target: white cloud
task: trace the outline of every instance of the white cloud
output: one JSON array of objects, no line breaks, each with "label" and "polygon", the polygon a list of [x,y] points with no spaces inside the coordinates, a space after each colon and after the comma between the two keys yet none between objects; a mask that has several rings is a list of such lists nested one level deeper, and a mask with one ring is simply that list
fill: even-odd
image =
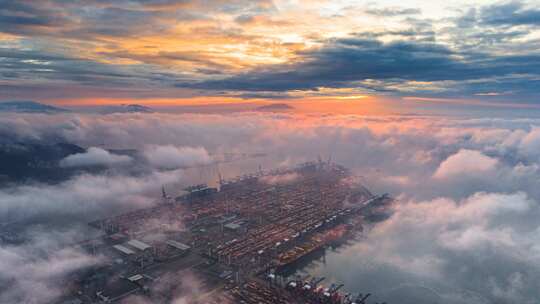
[{"label": "white cloud", "polygon": [[124,155],[117,155],[113,154],[108,151],[101,148],[95,147],[89,147],[86,152],[82,153],[73,154],[68,156],[61,160],[60,165],[64,167],[74,167],[97,166],[109,166],[113,165],[126,164],[132,161],[131,157]]},{"label": "white cloud", "polygon": [[433,176],[434,178],[441,179],[458,177],[477,176],[481,176],[494,171],[498,164],[498,160],[485,155],[478,151],[463,149],[449,157],[440,164]]},{"label": "white cloud", "polygon": [[62,246],[59,241],[68,241],[73,235],[57,234],[42,231],[23,245],[15,246],[0,246],[0,302],[8,304],[23,303],[44,304],[53,302],[63,295],[66,276],[82,268],[99,264],[103,261],[103,257],[89,255],[75,248]]},{"label": "white cloud", "polygon": [[[540,211],[538,204],[522,193],[505,194],[497,193],[477,193],[459,202],[448,198],[440,198],[430,201],[406,201],[395,205],[394,214],[390,219],[373,227],[365,236],[365,240],[347,250],[352,264],[355,260],[368,261],[374,266],[361,275],[367,275],[373,269],[381,269],[374,273],[382,279],[393,280],[396,274],[383,271],[387,266],[401,273],[411,285],[428,280],[439,287],[439,296],[447,299],[442,303],[477,303],[473,299],[479,296],[478,303],[511,303],[510,299],[519,299],[521,303],[531,303],[539,295],[534,286],[540,283],[540,278],[537,274],[540,264],[540,251],[535,245],[539,237],[540,224],[535,219]],[[474,296],[458,297],[451,293],[460,289],[464,291],[470,290],[475,291]],[[522,289],[515,289],[515,280],[507,280],[520,272]],[[400,301],[396,298],[386,299],[390,302]],[[486,280],[486,273],[490,275],[490,280]],[[512,288],[512,292],[502,292]]]},{"label": "white cloud", "polygon": [[[268,156],[242,162],[220,164],[220,172],[226,177],[257,170],[259,164],[266,169],[313,159],[328,157],[354,170],[374,193],[388,192],[401,199],[392,218],[366,233],[367,240],[345,250],[351,254],[342,272],[351,275],[343,282],[358,281],[359,276],[370,277],[369,288],[380,294],[389,289],[399,290],[394,301],[404,303],[400,277],[437,291],[437,301],[444,303],[534,303],[540,296],[536,286],[540,284],[540,228],[538,224],[540,195],[540,154],[535,149],[538,139],[538,130],[530,125],[540,125],[540,119],[465,119],[441,117],[355,116],[297,116],[290,114],[231,113],[227,115],[185,114],[173,115],[156,113],[142,116],[127,114],[122,117],[72,114],[5,117],[0,122],[0,132],[4,139],[52,141],[59,139],[84,146],[93,146],[104,143],[110,148],[137,148],[152,167],[144,167],[142,176],[132,177],[121,174],[103,176],[84,175],[56,185],[20,185],[0,190],[0,215],[26,219],[36,217],[85,219],[89,214],[98,216],[134,206],[146,206],[159,195],[160,184],[178,184],[186,179],[184,170],[160,172],[154,169],[182,168],[211,162],[213,154],[265,152]],[[363,270],[368,273],[358,271],[365,264],[384,265]],[[207,181],[215,180],[218,172],[209,172]]]},{"label": "white cloud", "polygon": [[278,175],[274,175],[266,176],[262,178],[261,179],[262,182],[273,185],[276,184],[284,184],[291,183],[295,181],[301,177],[296,173],[286,173],[284,174]]},{"label": "white cloud", "polygon": [[539,159],[540,155],[540,127],[533,127],[532,130],[523,137],[519,145],[519,150],[521,154],[525,156],[530,158]]},{"label": "white cloud", "polygon": [[186,168],[205,164],[209,164],[212,160],[206,149],[199,147],[178,147],[170,145],[161,146],[153,145],[145,148],[143,154],[150,164],[158,168],[165,169],[171,169]]},{"label": "white cloud", "polygon": [[154,172],[136,177],[120,175],[97,175],[83,174],[61,183],[52,185],[26,184],[4,189],[0,188],[0,222],[4,221],[8,222],[38,217],[47,218],[54,223],[54,219],[60,220],[85,221],[97,216],[110,216],[113,211],[117,211],[148,206],[154,203],[159,194],[162,185],[181,182],[183,178],[182,171],[168,171],[166,172]]}]

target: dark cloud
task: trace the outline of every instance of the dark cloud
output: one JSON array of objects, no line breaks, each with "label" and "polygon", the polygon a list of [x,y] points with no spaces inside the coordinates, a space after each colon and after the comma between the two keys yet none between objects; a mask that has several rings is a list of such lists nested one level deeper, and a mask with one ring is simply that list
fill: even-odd
[{"label": "dark cloud", "polygon": [[[521,2],[508,2],[485,6],[476,6],[458,13],[458,17],[439,20],[424,17],[418,8],[378,7],[361,10],[376,16],[403,16],[401,22],[407,27],[378,31],[350,33],[349,37],[314,41],[317,47],[295,51],[289,63],[256,65],[211,46],[202,51],[162,49],[155,45],[140,49],[126,48],[121,40],[153,35],[176,34],[180,24],[186,25],[186,31],[179,34],[181,39],[200,39],[246,46],[246,55],[257,54],[262,45],[280,50],[279,39],[249,33],[249,24],[269,26],[293,25],[289,20],[279,18],[279,12],[271,1],[206,1],[200,0],[178,1],[169,0],[73,1],[58,0],[36,1],[0,0],[0,32],[21,36],[16,42],[4,42],[0,52],[0,85],[7,90],[9,98],[26,97],[30,91],[43,91],[46,96],[62,96],[56,92],[74,85],[87,85],[86,90],[77,90],[81,95],[94,97],[101,92],[95,88],[103,88],[102,96],[129,96],[129,87],[134,89],[132,96],[139,97],[185,96],[202,95],[222,96],[221,91],[233,90],[229,95],[281,98],[294,90],[314,90],[319,87],[354,88],[391,95],[412,95],[467,98],[486,91],[506,92],[505,100],[515,97],[533,103],[538,95],[535,88],[539,72],[538,55],[533,50],[538,49],[538,42],[531,39],[540,12],[534,5]],[[411,82],[426,82],[434,85],[413,89]],[[235,20],[230,24],[218,19],[225,14],[228,21]]]},{"label": "dark cloud", "polygon": [[148,23],[152,23],[157,25],[154,19],[162,16],[157,12],[136,10],[117,7],[104,7],[102,8],[95,8],[91,10],[85,10],[83,9],[78,12],[78,16],[83,20],[83,28],[74,28],[70,34],[71,35],[75,36],[85,32],[93,34],[108,36],[129,36],[143,33],[148,30],[156,30],[147,27]]},{"label": "dark cloud", "polygon": [[[450,57],[451,51],[443,46],[432,44],[419,44],[404,42],[384,44],[373,39],[344,38],[329,42],[321,49],[301,53],[303,61],[296,64],[276,66],[270,69],[243,74],[222,80],[204,82],[194,85],[196,88],[265,91],[310,90],[319,87],[337,87],[349,85],[350,82],[368,79],[388,79],[395,78],[425,80],[429,78],[437,78],[442,79],[444,71],[463,65]],[[411,69],[412,65],[416,69]]]},{"label": "dark cloud", "polygon": [[239,0],[231,1],[176,0],[140,1],[123,0],[119,1],[76,1],[54,0],[38,1],[18,0],[0,0],[0,32],[33,36],[44,36],[60,38],[67,38],[82,41],[89,38],[97,42],[104,36],[116,36],[121,37],[132,36],[137,37],[144,33],[163,33],[178,22],[211,19],[213,13],[235,14],[240,13],[266,13],[275,9],[271,1],[264,0],[252,1]]},{"label": "dark cloud", "polygon": [[4,0],[0,0],[0,32],[16,34],[26,34],[41,33],[45,32],[49,29],[58,28],[65,26],[71,22],[69,18],[59,9],[45,5],[49,1],[44,1],[39,3],[31,1]]},{"label": "dark cloud", "polygon": [[259,92],[249,93],[233,94],[226,92],[225,91],[224,96],[228,96],[237,97],[244,99],[286,99],[288,100],[298,98],[302,98],[300,97],[296,97],[283,92]]},{"label": "dark cloud", "polygon": [[[63,87],[66,92],[76,89],[76,84],[86,86],[86,91],[94,90],[99,87],[110,90],[114,89],[117,93],[130,87],[139,90],[145,87],[150,87],[154,83],[170,82],[181,77],[176,75],[161,73],[150,67],[144,68],[130,65],[112,64],[102,63],[88,59],[78,58],[71,56],[43,51],[29,50],[22,50],[11,48],[0,49],[0,76],[0,80],[15,81],[2,84],[6,86],[7,92],[14,91],[14,95],[19,95],[29,87],[36,92],[43,90],[47,91],[45,95],[54,93],[56,87]],[[84,93],[79,93],[81,98]]]},{"label": "dark cloud", "polygon": [[[238,63],[223,61],[219,54],[184,51],[160,51],[154,54],[133,53],[118,46],[116,39],[165,33],[180,22],[212,19],[212,13],[225,9],[240,13],[258,12],[273,7],[268,1],[232,1],[224,4],[202,1],[39,1],[16,1],[2,0],[0,16],[0,32],[22,35],[17,45],[6,44],[0,48],[0,86],[6,88],[4,98],[18,97],[37,98],[63,98],[59,91],[66,92],[65,98],[104,96],[110,98],[115,96],[145,98],[158,96],[186,96],[182,91],[174,88],[173,82],[198,79],[228,72]],[[229,39],[244,40],[242,34],[232,29],[228,31],[218,27],[206,26],[198,29],[198,33],[217,37],[227,32]],[[94,48],[106,49],[108,52],[97,52],[95,56],[87,56]],[[137,64],[117,64],[126,60],[137,61]]]},{"label": "dark cloud", "polygon": [[[123,58],[135,60],[147,64],[167,65],[168,64],[194,64],[198,66],[199,71],[206,72],[211,74],[220,73],[231,68],[231,66],[223,63],[218,62],[219,59],[194,51],[185,51],[167,52],[161,51],[154,54],[135,54],[126,51],[122,52],[105,52],[101,54],[111,58]],[[184,69],[188,71],[188,68]]]},{"label": "dark cloud", "polygon": [[540,9],[534,8],[526,8],[522,1],[513,1],[505,3],[492,5],[485,7],[481,10],[480,17],[483,23],[491,25],[504,26],[511,26],[526,25],[535,26],[540,25]]},{"label": "dark cloud", "polygon": [[[496,56],[483,53],[456,51],[441,44],[418,41],[402,41],[386,43],[373,39],[351,37],[332,40],[319,49],[299,53],[301,59],[299,63],[280,65],[219,80],[204,81],[196,84],[177,84],[181,87],[186,86],[204,89],[259,91],[315,90],[319,87],[341,87],[362,86],[362,81],[371,80],[383,81],[379,89],[399,91],[395,86],[384,86],[393,82],[419,81],[432,82],[452,81],[461,84],[462,94],[474,90],[484,90],[491,85],[505,87],[504,83],[492,79],[499,77],[509,77],[507,87],[510,83],[523,94],[534,94],[535,90],[526,79],[540,75],[540,58],[537,54]],[[485,88],[480,84],[466,83],[466,81],[483,81]]]}]

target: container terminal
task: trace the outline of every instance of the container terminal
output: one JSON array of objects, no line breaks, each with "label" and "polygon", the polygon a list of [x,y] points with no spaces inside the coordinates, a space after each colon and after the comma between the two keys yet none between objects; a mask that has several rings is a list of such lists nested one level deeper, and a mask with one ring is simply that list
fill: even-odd
[{"label": "container terminal", "polygon": [[91,222],[90,226],[102,233],[97,237],[75,245],[105,261],[101,264],[75,273],[66,282],[67,295],[58,303],[130,303],[129,298],[146,299],[147,303],[172,303],[175,298],[182,297],[186,303],[237,303],[254,304],[287,303],[354,304],[369,303],[370,293],[352,294],[341,291],[346,282],[325,284],[324,278],[291,276],[285,274],[298,263],[308,260],[334,242],[349,238],[361,231],[367,222],[386,216],[392,200],[388,195],[373,195],[346,167],[333,163],[318,160],[287,168],[265,171],[259,168],[257,172],[226,180],[220,176],[217,187],[200,184],[182,189],[180,197],[172,197],[163,189],[160,201],[152,207],[138,210]]}]

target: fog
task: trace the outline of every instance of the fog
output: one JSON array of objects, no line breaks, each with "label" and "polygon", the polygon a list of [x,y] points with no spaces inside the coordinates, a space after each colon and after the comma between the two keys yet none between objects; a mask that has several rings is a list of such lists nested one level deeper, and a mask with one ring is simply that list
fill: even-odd
[{"label": "fog", "polygon": [[85,153],[78,153],[70,155],[60,161],[60,166],[69,167],[77,167],[92,166],[101,165],[108,166],[118,164],[127,164],[133,160],[128,156],[120,155],[115,155],[101,148],[93,147],[89,147]]},{"label": "fog", "polygon": [[[7,280],[15,287],[1,293],[1,303],[48,303],[58,295],[54,286],[47,285],[57,277],[80,265],[99,263],[99,259],[54,244],[66,243],[81,230],[78,225],[108,215],[152,205],[159,198],[162,184],[175,196],[185,186],[199,182],[216,183],[218,171],[227,179],[241,173],[290,165],[307,160],[330,159],[351,169],[373,193],[390,193],[396,200],[393,217],[366,230],[363,240],[344,250],[346,265],[339,266],[341,276],[348,281],[364,282],[359,288],[369,288],[390,303],[409,303],[401,283],[405,277],[413,282],[428,282],[431,296],[414,299],[415,303],[535,303],[540,296],[540,246],[540,207],[540,120],[532,118],[491,119],[432,116],[404,116],[310,115],[243,112],[224,115],[214,114],[167,114],[159,113],[102,115],[73,113],[49,115],[33,114],[0,115],[0,135],[3,139],[21,142],[67,142],[82,146],[87,152],[68,156],[60,163],[64,166],[82,167],[96,165],[106,167],[102,172],[82,172],[58,184],[23,183],[0,188],[0,223],[40,223],[28,227],[28,243],[1,247],[0,280]],[[266,153],[265,157],[217,165],[213,163],[213,156],[225,153]],[[129,156],[110,153],[106,149],[134,149],[136,154]],[[51,272],[39,271],[43,265],[60,262]],[[266,181],[272,183],[286,182],[295,176],[285,176]],[[64,228],[44,228],[60,221]]]}]

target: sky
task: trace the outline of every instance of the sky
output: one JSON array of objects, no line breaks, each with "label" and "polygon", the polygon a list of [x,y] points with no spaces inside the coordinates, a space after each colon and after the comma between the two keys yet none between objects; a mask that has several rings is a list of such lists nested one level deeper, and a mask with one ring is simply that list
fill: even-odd
[{"label": "sky", "polygon": [[224,103],[241,103],[249,101],[286,101],[356,103],[392,101],[386,105],[387,113],[400,104],[465,104],[526,109],[537,108],[540,67],[540,3],[536,1],[397,1],[253,0],[210,1],[198,0],[129,0],[107,1],[99,0],[77,1],[53,0],[0,0],[0,100],[34,100],[70,106],[98,104],[116,104],[127,101],[153,105]]},{"label": "sky", "polygon": [[[0,153],[31,150],[32,145],[74,144],[81,148],[56,163],[43,165],[75,173],[56,181],[30,180],[0,184],[0,227],[22,227],[16,232],[26,239],[22,244],[0,243],[0,303],[46,304],[61,299],[66,289],[62,284],[75,270],[104,262],[104,257],[91,255],[75,246],[67,246],[89,237],[87,222],[136,209],[155,206],[164,186],[173,197],[186,186],[202,183],[215,184],[219,173],[228,178],[262,169],[286,167],[322,157],[346,166],[375,194],[389,193],[395,200],[391,218],[365,229],[360,240],[327,260],[337,270],[329,274],[355,292],[373,291],[381,302],[427,304],[538,304],[540,279],[540,102],[540,1],[431,1],[215,0],[0,0],[0,101],[33,100],[75,110],[50,113],[0,113]],[[126,104],[146,104],[157,111],[142,113],[86,111],[83,107]],[[218,155],[265,154],[263,157],[209,167]],[[261,104],[286,103],[295,110],[278,112],[256,110]],[[141,299],[129,299],[124,304],[144,303]]]}]

